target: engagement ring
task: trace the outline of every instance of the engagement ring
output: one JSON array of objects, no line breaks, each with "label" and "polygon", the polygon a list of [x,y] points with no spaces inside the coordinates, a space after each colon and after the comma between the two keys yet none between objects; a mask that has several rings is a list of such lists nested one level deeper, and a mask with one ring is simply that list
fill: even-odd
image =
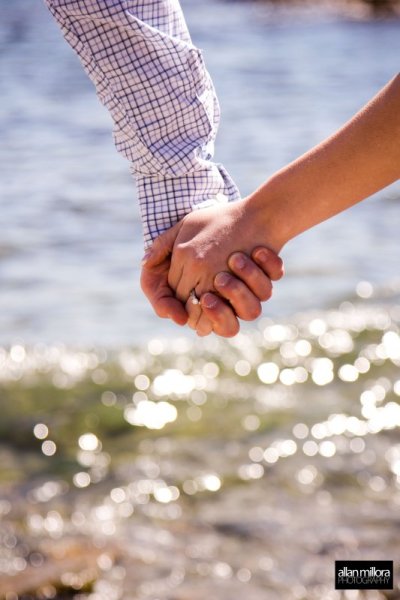
[{"label": "engagement ring", "polygon": [[196,294],[195,289],[191,289],[193,290],[190,293],[189,298],[192,304],[196,305],[199,304],[199,299]]}]

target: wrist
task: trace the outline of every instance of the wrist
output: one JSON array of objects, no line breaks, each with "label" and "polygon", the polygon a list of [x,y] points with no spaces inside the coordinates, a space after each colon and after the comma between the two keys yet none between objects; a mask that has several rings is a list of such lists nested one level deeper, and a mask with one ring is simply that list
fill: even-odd
[{"label": "wrist", "polygon": [[261,187],[254,192],[244,200],[246,216],[256,229],[255,234],[255,238],[259,238],[258,232],[262,231],[262,236],[264,240],[264,244],[278,254],[287,242],[296,235],[293,224],[293,216],[287,201],[291,196],[286,188],[278,173],[270,179]]}]

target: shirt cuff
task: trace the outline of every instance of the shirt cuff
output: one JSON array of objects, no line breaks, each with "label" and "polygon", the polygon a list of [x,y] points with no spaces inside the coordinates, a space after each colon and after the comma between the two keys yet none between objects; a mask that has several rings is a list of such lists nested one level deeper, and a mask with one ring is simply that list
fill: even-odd
[{"label": "shirt cuff", "polygon": [[142,175],[135,172],[141,216],[143,226],[144,245],[147,249],[156,237],[175,224],[191,211],[209,206],[215,203],[233,201],[240,199],[240,192],[223,165],[209,162],[199,169],[184,175],[175,177]]}]

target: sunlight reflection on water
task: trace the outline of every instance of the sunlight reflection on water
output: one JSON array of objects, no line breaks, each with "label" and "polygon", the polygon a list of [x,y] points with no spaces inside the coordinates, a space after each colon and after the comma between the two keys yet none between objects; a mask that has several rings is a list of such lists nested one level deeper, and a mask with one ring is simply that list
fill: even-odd
[{"label": "sunlight reflection on water", "polygon": [[[265,320],[253,334],[243,334],[231,340],[205,339],[195,346],[179,339],[170,344],[154,338],[145,350],[126,349],[116,352],[67,348],[62,345],[25,347],[18,345],[1,349],[0,381],[4,398],[3,437],[8,459],[3,463],[1,513],[0,583],[6,590],[25,583],[40,563],[54,570],[60,584],[80,592],[79,598],[151,599],[167,590],[218,590],[218,598],[228,598],[243,585],[249,598],[264,598],[266,588],[281,598],[293,598],[305,585],[308,598],[320,598],[322,586],[313,579],[319,564],[328,572],[333,560],[357,549],[357,557],[368,553],[370,535],[374,535],[376,557],[388,553],[395,559],[398,551],[390,523],[400,503],[400,445],[396,438],[400,422],[400,315],[393,295],[380,303],[359,293],[361,300],[344,302],[337,310],[300,315],[290,323]],[[78,556],[79,568],[72,562],[69,578],[56,572]],[[245,546],[245,554],[236,551],[240,539]],[[285,528],[290,523],[290,551]],[[139,566],[133,571],[128,568],[129,559]],[[21,486],[28,490],[25,499],[19,493]],[[47,582],[38,584],[37,590],[51,585]],[[104,376],[94,378],[100,367]]]}]

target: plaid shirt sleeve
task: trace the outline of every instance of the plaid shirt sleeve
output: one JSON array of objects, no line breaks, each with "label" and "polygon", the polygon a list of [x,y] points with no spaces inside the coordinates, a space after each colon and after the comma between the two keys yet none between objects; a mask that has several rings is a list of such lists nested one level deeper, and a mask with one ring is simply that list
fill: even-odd
[{"label": "plaid shirt sleeve", "polygon": [[65,38],[77,53],[103,104],[107,107],[114,121],[114,136],[116,147],[131,163],[131,169],[136,179],[146,248],[161,233],[179,221],[184,215],[217,199],[224,201],[239,199],[239,191],[223,166],[212,162],[213,150],[220,114],[218,102],[211,79],[205,67],[200,50],[193,46],[178,0],[44,0],[62,30]]}]

